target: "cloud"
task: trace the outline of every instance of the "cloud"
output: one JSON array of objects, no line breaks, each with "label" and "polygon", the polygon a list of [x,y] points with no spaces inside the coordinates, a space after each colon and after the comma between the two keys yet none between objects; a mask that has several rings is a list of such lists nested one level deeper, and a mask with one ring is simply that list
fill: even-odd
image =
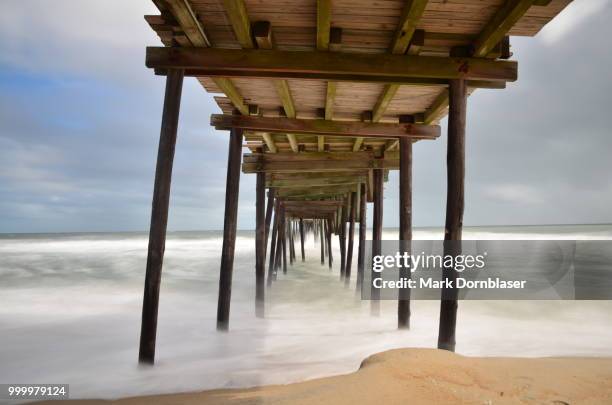
[{"label": "cloud", "polygon": [[[0,232],[147,230],[150,218],[151,199],[165,81],[144,67],[144,46],[160,44],[143,19],[143,14],[156,12],[150,0],[26,0],[4,0],[0,17],[0,214]],[[477,90],[468,101],[465,225],[612,222],[609,207],[612,201],[612,163],[609,158],[612,142],[608,111],[612,101],[612,55],[607,49],[612,11],[610,7],[587,6],[589,14],[570,6],[568,21],[559,23],[573,34],[551,34],[550,47],[533,38],[512,38],[513,51],[519,61],[520,79],[503,90]],[[194,229],[221,229],[223,220],[228,133],[209,128],[209,115],[218,111],[214,101],[193,78],[185,79],[172,183],[169,230]],[[413,192],[415,226],[438,226],[444,223],[446,196],[446,136],[436,141],[421,141],[414,145]],[[253,175],[241,176],[238,228],[252,228],[255,180]],[[398,175],[393,171],[385,188],[384,226],[398,226]]]},{"label": "cloud", "polygon": [[552,46],[556,44],[568,35],[577,29],[582,24],[588,20],[591,16],[595,15],[612,4],[610,0],[574,0],[552,21],[543,28],[538,37],[544,44]]},{"label": "cloud", "polygon": [[[157,37],[144,20],[143,15],[159,13],[150,0],[106,0],[102,1],[48,0],[3,0],[0,18],[0,64],[26,70],[33,73],[75,75],[89,77],[102,77],[116,80],[128,77],[134,80],[139,80],[139,76],[145,72],[144,63],[145,44],[158,44]],[[125,80],[124,84],[129,84],[131,80]]]}]

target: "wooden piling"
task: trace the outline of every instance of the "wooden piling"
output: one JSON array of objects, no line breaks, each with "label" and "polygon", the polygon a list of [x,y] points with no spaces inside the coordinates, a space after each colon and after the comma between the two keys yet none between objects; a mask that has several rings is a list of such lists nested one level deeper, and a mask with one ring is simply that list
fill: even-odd
[{"label": "wooden piling", "polygon": [[339,226],[338,237],[340,248],[340,278],[342,281],[345,277],[346,269],[346,216],[347,208],[348,204],[344,204],[346,205],[341,208],[341,212],[338,218],[339,222]]},{"label": "wooden piling", "polygon": [[242,154],[241,154],[243,134],[241,129],[231,129],[230,133],[227,174],[226,186],[225,209],[223,239],[221,258],[219,289],[219,295],[217,315],[217,330],[226,331],[229,326],[229,321],[233,267],[236,233],[239,189],[240,171]]},{"label": "wooden piling", "polygon": [[359,293],[363,284],[365,261],[365,249],[366,229],[367,225],[366,221],[367,215],[366,216],[367,206],[366,185],[361,183],[360,192],[360,197],[359,216],[360,220],[359,225],[359,235],[358,258],[357,270],[358,270],[356,285],[356,289]]},{"label": "wooden piling", "polygon": [[256,301],[256,317],[264,317],[265,278],[265,254],[266,246],[265,235],[266,231],[265,214],[265,172],[259,172],[256,178]]},{"label": "wooden piling", "polygon": [[282,230],[281,226],[282,222],[282,218],[280,214],[280,209],[279,212],[279,224],[277,233],[276,244],[276,254],[274,268],[273,276],[273,280],[277,279],[278,272],[281,268],[282,264],[282,244],[283,246],[282,240],[283,236],[282,235]]},{"label": "wooden piling", "polygon": [[[400,188],[399,203],[399,210],[400,228],[399,232],[400,248],[401,252],[409,251],[412,238],[412,144],[411,140],[400,139],[400,163],[399,184]],[[400,288],[398,298],[398,328],[410,328],[410,288]],[[403,267],[399,271],[400,278],[410,278],[411,274],[410,269]]]},{"label": "wooden piling", "polygon": [[296,234],[295,229],[295,221],[293,220],[291,220],[291,227],[290,225],[291,233],[291,254],[293,257],[293,262],[297,261],[296,255],[295,244],[295,238]]},{"label": "wooden piling", "polygon": [[326,232],[327,227],[326,222],[328,220],[322,219],[321,222],[322,229],[324,234],[324,254],[326,258],[328,255],[327,236],[327,230]]},{"label": "wooden piling", "polygon": [[332,223],[331,219],[326,219],[327,228],[326,232],[327,236],[327,240],[328,262],[328,266],[331,272],[332,268],[333,260],[331,235],[332,229]]},{"label": "wooden piling", "polygon": [[[384,175],[382,170],[374,170],[374,199],[373,226],[372,257],[376,256],[381,254],[382,224],[383,214]],[[375,288],[371,285],[371,311],[373,315],[380,315],[380,290]],[[380,278],[380,274],[372,270],[371,277],[372,284],[375,279]]]},{"label": "wooden piling", "polygon": [[264,253],[264,259],[266,256],[268,246],[269,234],[274,208],[275,193],[275,189],[271,188],[268,192],[268,197],[266,210],[265,223],[265,230]]},{"label": "wooden piling", "polygon": [[345,277],[345,285],[348,287],[350,283],[351,271],[353,254],[354,238],[355,222],[357,199],[357,193],[352,191],[351,195],[351,199],[349,219],[349,224],[348,243],[346,264]]},{"label": "wooden piling", "polygon": [[277,240],[278,228],[280,219],[279,212],[280,201],[277,198],[274,204],[274,221],[272,227],[271,241],[269,262],[267,282],[267,287],[271,286],[276,271],[277,249]]},{"label": "wooden piling", "polygon": [[[467,98],[466,84],[463,78],[449,81],[449,105],[448,128],[447,163],[447,199],[445,233],[445,241],[460,241],[462,237],[462,226],[464,206],[465,149],[465,137]],[[455,336],[457,309],[457,289],[449,289],[442,292],[443,296],[441,303],[439,325],[438,348],[451,351],[455,351]],[[444,254],[457,255],[461,253],[460,242],[456,242],[453,244],[445,243]],[[443,278],[454,283],[456,279],[456,274],[454,268],[443,268]]]},{"label": "wooden piling", "polygon": [[170,69],[167,74],[163,109],[154,185],[146,271],[144,289],[139,354],[139,362],[154,364],[160,285],[166,235],[172,171],[177,132],[184,71],[177,69]]},{"label": "wooden piling", "polygon": [[290,265],[293,265],[294,261],[294,247],[293,242],[294,244],[293,227],[293,223],[292,219],[289,219],[288,222],[287,226],[289,229],[289,231],[286,237],[288,241],[289,245],[289,261]]},{"label": "wooden piling", "polygon": [[304,237],[304,227],[303,218],[300,218],[299,221],[299,230],[300,234],[301,250],[302,262],[306,261],[305,260],[305,256]]},{"label": "wooden piling", "polygon": [[282,262],[283,274],[287,274],[287,249],[286,236],[287,226],[285,209],[281,207],[281,231],[282,235],[279,239],[282,245]]},{"label": "wooden piling", "polygon": [[325,265],[325,248],[323,224],[323,220],[319,220],[319,227],[320,245],[321,261],[321,265]]}]

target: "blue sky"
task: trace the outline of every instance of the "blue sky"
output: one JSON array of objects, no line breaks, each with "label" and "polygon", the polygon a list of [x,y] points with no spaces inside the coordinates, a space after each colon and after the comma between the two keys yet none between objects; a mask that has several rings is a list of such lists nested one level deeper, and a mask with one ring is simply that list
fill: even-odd
[{"label": "blue sky", "polygon": [[[165,80],[144,67],[144,47],[160,43],[142,17],[156,11],[149,0],[92,0],[84,1],[4,0],[0,24],[0,232],[45,232],[147,230],[150,217],[150,204]],[[469,98],[465,225],[580,223],[610,223],[612,199],[611,164],[612,136],[608,117],[612,99],[612,56],[607,50],[611,36],[612,2],[605,0],[578,0],[536,38],[512,38],[512,49],[519,62],[519,80],[504,90],[479,90]],[[218,111],[212,99],[193,78],[185,80],[173,179],[169,230],[220,229],[222,225],[228,135],[208,127],[209,115]],[[435,142],[420,142],[414,148],[414,226],[443,225],[445,205],[445,135]],[[241,176],[239,228],[254,227],[254,176]],[[392,174],[385,190],[385,226],[397,226],[397,176]]]}]

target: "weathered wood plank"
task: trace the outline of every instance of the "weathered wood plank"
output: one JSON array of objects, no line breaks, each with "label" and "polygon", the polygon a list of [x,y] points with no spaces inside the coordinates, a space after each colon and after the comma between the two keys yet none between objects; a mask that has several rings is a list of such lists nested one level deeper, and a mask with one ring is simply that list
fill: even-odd
[{"label": "weathered wood plank", "polygon": [[[286,80],[273,80],[276,91],[284,110],[286,116],[290,118],[296,118],[296,111],[294,102],[291,93],[290,88]],[[253,33],[254,36],[259,48],[271,50],[274,46],[271,24],[266,21],[259,21],[254,24]],[[286,134],[287,138],[290,144],[292,150],[296,153],[298,152],[298,144],[295,135],[291,134]]]},{"label": "weathered wood plank", "polygon": [[[400,250],[403,252],[409,248],[409,243],[412,239],[412,142],[404,140],[400,140],[400,146],[399,151],[400,155],[399,192],[399,229]],[[398,328],[410,328],[410,288],[403,288],[399,290],[398,301]],[[409,278],[411,274],[409,269],[404,268],[400,270],[400,278]]]},{"label": "weathered wood plank", "polygon": [[279,152],[275,143],[271,134],[267,133],[263,133],[262,136],[263,139],[270,152],[275,153]]},{"label": "weathered wood plank", "polygon": [[[462,232],[464,204],[465,152],[465,134],[467,102],[467,92],[465,82],[461,80],[450,81],[449,96],[450,101],[449,108],[448,137],[447,156],[447,198],[445,232],[445,241],[460,241],[462,237]],[[440,310],[438,344],[438,348],[451,351],[455,351],[455,338],[457,307],[457,289],[443,289]],[[443,279],[451,281],[456,280],[456,273],[454,268],[443,268]],[[444,245],[445,254],[456,255],[461,253],[457,245]]]},{"label": "weathered wood plank", "polygon": [[311,186],[334,185],[343,185],[364,183],[368,180],[366,176],[343,177],[331,178],[327,177],[322,173],[318,174],[322,177],[318,179],[286,180],[270,180],[267,184],[268,187],[284,188],[307,187]]},{"label": "weathered wood plank", "polygon": [[516,23],[529,9],[534,4],[534,0],[507,0],[499,9],[481,32],[473,44],[473,56],[478,57],[485,57],[504,37]]},{"label": "weathered wood plank", "polygon": [[266,220],[265,197],[265,173],[257,173],[256,178],[256,243],[256,247],[255,251],[256,257],[256,293],[255,295],[256,317],[263,317],[265,312],[264,299],[265,301],[265,257],[266,243],[265,239],[266,235]]},{"label": "weathered wood plank", "polygon": [[232,26],[235,35],[242,48],[249,49],[254,48],[251,32],[251,27],[247,11],[244,0],[223,0],[224,8],[227,16]]},{"label": "weathered wood plank", "polygon": [[404,54],[408,48],[414,32],[426,7],[428,0],[409,0],[405,2],[399,25],[395,33],[391,48],[390,49],[390,53],[397,54]]},{"label": "weathered wood plank", "polygon": [[317,30],[316,36],[317,48],[318,50],[325,51],[329,49],[330,36],[331,24],[331,18],[332,0],[317,0]]},{"label": "weathered wood plank", "polygon": [[233,76],[241,74],[250,77],[296,78],[330,80],[347,80],[412,82],[416,79],[461,79],[507,81],[515,81],[517,77],[517,63],[513,61],[472,58],[452,58],[423,56],[354,54],[331,52],[309,52],[270,50],[198,48],[180,48],[148,47],[146,53],[146,66],[150,68],[179,68],[197,70],[204,76]]},{"label": "weathered wood plank", "polygon": [[299,221],[300,242],[301,246],[301,254],[302,262],[306,261],[305,260],[305,248],[304,243],[305,239],[304,228],[303,218],[300,218]]},{"label": "weathered wood plank", "polygon": [[[205,48],[211,46],[211,42],[208,38],[204,29],[190,5],[189,1],[183,0],[166,0],[166,3],[189,41],[195,47],[201,47]],[[248,109],[239,93],[233,84],[229,79],[221,77],[213,78],[215,83],[227,96],[238,110],[243,114],[248,114]]]},{"label": "weathered wood plank", "polygon": [[448,106],[448,90],[444,89],[438,96],[429,108],[425,111],[424,118],[424,124],[431,124],[437,120]]},{"label": "weathered wood plank", "polygon": [[274,221],[272,226],[271,241],[270,253],[268,271],[267,282],[267,286],[270,287],[274,278],[276,259],[277,259],[278,241],[278,229],[280,221],[280,201],[275,197],[274,208]]},{"label": "weathered wood plank", "polygon": [[221,254],[220,279],[219,282],[219,295],[217,313],[217,330],[227,330],[229,327],[229,321],[234,254],[236,237],[239,187],[242,142],[243,138],[241,129],[233,129],[230,134],[226,186],[225,209],[223,237],[223,242]]},{"label": "weathered wood plank", "polygon": [[[374,170],[374,196],[372,242],[372,257],[376,256],[381,254],[381,247],[383,220],[384,181],[384,175],[382,170]],[[371,286],[371,313],[374,315],[380,315],[380,290]],[[376,278],[380,278],[379,273],[372,271],[371,276],[371,282],[373,283]]]},{"label": "weathered wood plank", "polygon": [[367,204],[366,185],[362,184],[359,191],[360,192],[359,213],[359,236],[358,255],[357,272],[356,289],[360,294],[364,277],[365,257],[365,244],[366,236],[367,214]]},{"label": "weathered wood plank", "polygon": [[166,0],[166,3],[187,37],[192,44],[197,47],[210,47],[211,44],[202,26],[199,22],[189,2],[185,0]]},{"label": "weathered wood plank", "polygon": [[357,192],[351,192],[350,195],[351,201],[350,199],[349,220],[348,241],[347,254],[345,274],[345,285],[348,287],[350,283],[353,259],[354,236],[355,226],[355,221],[357,205]]},{"label": "weathered wood plank", "polygon": [[336,136],[344,136],[353,137],[357,136],[390,138],[397,137],[404,137],[420,139],[434,139],[440,136],[440,127],[436,126],[408,123],[393,124],[383,123],[349,122],[345,122],[322,120],[307,120],[284,118],[254,117],[246,116],[212,114],[211,119],[211,125],[218,129],[240,128],[247,130],[265,132],[276,132],[302,134],[322,134]]},{"label": "weathered wood plank", "polygon": [[154,184],[147,260],[143,300],[139,355],[139,362],[154,364],[159,299],[159,295],[166,236],[172,171],[178,125],[183,79],[183,71],[171,71],[167,77],[160,135]]}]

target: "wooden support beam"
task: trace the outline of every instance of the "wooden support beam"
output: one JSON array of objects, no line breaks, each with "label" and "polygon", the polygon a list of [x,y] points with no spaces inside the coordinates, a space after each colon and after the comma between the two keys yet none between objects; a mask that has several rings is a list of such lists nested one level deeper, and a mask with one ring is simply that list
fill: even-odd
[{"label": "wooden support beam", "polygon": [[[361,115],[361,121],[366,123],[370,123],[373,122],[373,115],[372,111],[364,111]],[[364,139],[363,137],[357,137],[355,140],[353,147],[353,151],[356,152],[360,150]]]},{"label": "wooden support beam", "polygon": [[[417,25],[426,7],[427,0],[410,0],[405,3],[399,25],[397,29],[390,49],[390,53],[395,54],[404,54],[408,49]],[[377,123],[381,119],[400,86],[397,84],[386,84],[373,109],[372,121]],[[410,54],[417,55],[416,46]]]},{"label": "wooden support beam", "polygon": [[364,277],[365,257],[365,245],[367,221],[367,206],[366,185],[362,184],[359,191],[360,193],[359,216],[359,234],[358,257],[357,270],[356,291],[361,292]]},{"label": "wooden support beam", "polygon": [[[212,46],[201,23],[187,0],[167,0],[166,2],[171,12],[177,21],[191,44],[195,47],[199,47],[206,48]],[[231,80],[223,77],[217,77],[212,79],[217,86],[221,89],[232,102],[237,109],[243,114],[248,114],[248,109],[242,98]]]},{"label": "wooden support beam", "polygon": [[321,265],[324,265],[325,261],[325,250],[324,235],[324,231],[323,220],[319,221],[320,246],[321,260]]},{"label": "wooden support beam", "polygon": [[429,125],[438,120],[444,111],[448,106],[448,89],[444,89],[436,98],[430,107],[425,111],[424,118],[424,123]]},{"label": "wooden support beam", "polygon": [[[384,147],[384,152],[388,152],[394,149],[399,145],[400,141],[400,139],[392,139],[388,141],[387,141]],[[399,118],[399,122],[402,123],[415,123],[416,119],[414,115],[400,115]]]},{"label": "wooden support beam", "polygon": [[183,80],[183,70],[173,70],[167,75],[161,127],[154,184],[147,260],[143,300],[139,355],[139,363],[154,364],[159,299],[159,295],[166,235],[172,171],[176,140]]},{"label": "wooden support beam", "polygon": [[[223,0],[225,11],[238,41],[243,48],[248,49],[253,49],[254,45],[251,33],[251,29],[245,4],[243,0]],[[230,80],[221,78],[221,80],[215,80],[215,82],[222,90],[243,115],[249,114],[243,110],[244,101],[238,91]]]},{"label": "wooden support beam", "polygon": [[272,179],[267,182],[267,187],[288,188],[331,185],[343,185],[364,183],[367,179],[366,176],[354,176],[332,177],[327,177],[325,173],[319,173],[320,178],[304,179]]},{"label": "wooden support beam", "polygon": [[276,266],[275,266],[277,255],[278,245],[277,247],[278,233],[278,229],[280,221],[280,201],[276,197],[274,205],[274,220],[272,229],[270,254],[269,261],[267,282],[267,286],[270,287],[274,278],[274,274],[276,270]]},{"label": "wooden support beam", "polygon": [[[289,118],[296,118],[296,113],[295,106],[288,82],[285,80],[282,79],[273,81],[277,94],[282,104],[285,115]],[[258,21],[253,26],[253,34],[256,42],[261,50],[262,49],[272,50],[274,47],[272,30],[270,22],[266,21]],[[287,138],[289,142],[293,152],[298,153],[298,145],[295,135],[291,134],[286,134]]]},{"label": "wooden support beam", "polygon": [[262,137],[266,145],[272,154],[273,153],[277,153],[278,149],[271,134],[269,133],[264,133],[263,132]]},{"label": "wooden support beam", "polygon": [[256,288],[256,317],[264,317],[265,280],[265,255],[266,245],[265,241],[266,231],[265,193],[265,173],[257,173],[256,182],[256,239]]},{"label": "wooden support beam", "polygon": [[517,77],[517,65],[516,61],[493,60],[478,58],[460,58],[380,54],[321,52],[240,49],[148,47],[146,53],[146,66],[155,69],[181,68],[190,70],[192,74],[218,77],[271,77],[281,79],[297,78],[306,79],[387,82],[402,84],[412,84],[425,81],[460,79],[502,81],[515,81]]},{"label": "wooden support beam", "polygon": [[345,274],[345,285],[348,287],[350,283],[351,271],[353,255],[354,240],[355,222],[356,211],[357,201],[357,193],[353,191],[350,195],[351,200],[350,204],[349,225],[347,256]]},{"label": "wooden support beam", "polygon": [[296,118],[296,112],[292,95],[287,80],[274,80],[274,84],[279,98],[280,99],[286,116],[290,118]]},{"label": "wooden support beam", "polygon": [[381,94],[374,107],[373,111],[372,122],[378,122],[382,117],[388,106],[399,89],[400,86],[395,84],[386,84]]},{"label": "wooden support beam", "polygon": [[281,225],[282,221],[281,212],[279,208],[279,225],[277,234],[276,249],[276,255],[274,265],[274,270],[272,275],[274,281],[276,281],[278,272],[282,265],[282,234]]},{"label": "wooden support beam", "polygon": [[327,241],[328,261],[328,266],[331,272],[332,269],[333,259],[332,249],[331,234],[332,221],[328,218],[326,221],[326,237]]},{"label": "wooden support beam", "polygon": [[[447,198],[445,232],[445,241],[461,241],[462,236],[464,201],[465,153],[465,135],[467,100],[467,93],[465,81],[453,79],[450,83],[449,96],[450,101],[449,108],[447,158]],[[443,289],[440,311],[438,343],[438,348],[451,351],[455,350],[455,338],[457,307],[457,289]],[[459,246],[456,242],[452,245],[445,243],[445,255],[457,255],[461,253]],[[443,278],[455,284],[456,273],[454,268],[443,268]]]},{"label": "wooden support beam", "polygon": [[210,47],[211,44],[201,24],[197,18],[195,13],[191,7],[189,1],[183,0],[165,0],[168,7],[183,31],[194,47]]},{"label": "wooden support beam", "polygon": [[293,258],[293,262],[297,261],[295,247],[295,223],[292,219],[291,222],[291,233],[290,231],[291,239],[291,254]]},{"label": "wooden support beam", "polygon": [[286,228],[287,226],[285,209],[281,206],[280,212],[281,214],[281,219],[280,230],[279,241],[281,242],[282,250],[282,262],[283,274],[287,274],[287,256],[286,233]]},{"label": "wooden support beam", "polygon": [[288,140],[291,148],[294,153],[296,153],[300,150],[299,149],[297,141],[296,136],[293,134],[287,133],[289,134],[286,134]]},{"label": "wooden support beam", "polygon": [[289,251],[290,265],[293,265],[295,258],[294,235],[293,237],[293,220],[292,222],[291,216],[289,212],[286,212],[287,216],[288,216],[287,225],[289,231],[287,237],[289,244]]},{"label": "wooden support beam", "polygon": [[223,0],[225,12],[232,26],[235,35],[242,48],[249,49],[254,48],[249,19],[246,7],[243,0]]},{"label": "wooden support beam", "polygon": [[223,241],[221,256],[218,306],[217,313],[217,329],[223,331],[228,330],[230,309],[234,254],[236,237],[240,171],[242,152],[241,154],[243,136],[241,129],[235,129],[230,132],[227,174],[226,187]]},{"label": "wooden support beam", "polygon": [[336,136],[354,137],[358,136],[392,138],[406,137],[420,139],[434,139],[440,136],[440,127],[436,126],[408,123],[404,124],[374,123],[347,121],[338,121],[295,119],[287,118],[256,117],[218,114],[212,114],[210,123],[217,129],[226,130],[233,128],[241,128],[245,130],[264,132],[274,132],[304,134],[322,134]]},{"label": "wooden support beam", "polygon": [[473,57],[485,57],[504,37],[510,30],[535,2],[534,0],[506,0],[494,15],[477,37],[473,44]]},{"label": "wooden support beam", "polygon": [[281,189],[277,190],[277,194],[278,198],[295,196],[296,197],[301,196],[313,196],[317,195],[326,196],[333,196],[349,192],[355,188],[351,185],[347,186],[331,186],[309,187],[301,189],[298,188],[294,189]]},{"label": "wooden support beam", "polygon": [[265,228],[264,259],[266,254],[269,237],[270,226],[273,214],[273,210],[275,197],[275,188],[270,188],[268,192],[268,197],[266,210],[265,223]]},{"label": "wooden support beam", "polygon": [[339,228],[338,233],[340,249],[341,260],[340,269],[340,278],[341,282],[345,277],[346,269],[346,223],[348,215],[347,214],[347,205],[342,205],[344,206],[339,207],[340,213],[338,216],[339,221],[338,226]]},{"label": "wooden support beam", "polygon": [[[277,153],[278,150],[274,140],[271,134],[267,133],[262,133],[262,137],[268,149],[271,153]],[[248,105],[248,115],[251,116],[260,116],[260,111],[258,106],[256,105]]]},{"label": "wooden support beam", "polygon": [[333,112],[335,97],[336,93],[337,83],[333,81],[328,81],[327,84],[326,96],[325,111],[325,120],[333,120]]},{"label": "wooden support beam", "polygon": [[306,261],[305,260],[305,252],[304,241],[305,237],[304,232],[304,227],[303,218],[300,218],[299,221],[300,242],[301,244],[301,252],[302,262]]},{"label": "wooden support beam", "polygon": [[[381,254],[382,226],[383,216],[384,183],[384,175],[382,170],[374,170],[374,200],[372,242],[372,257],[376,256]],[[380,277],[379,273],[372,271],[371,276],[371,311],[372,315],[380,315],[380,290],[373,287],[374,280]]]},{"label": "wooden support beam", "polygon": [[408,48],[410,42],[427,4],[427,0],[406,0],[400,19],[400,22],[395,34],[392,44],[390,48],[390,53],[395,54],[404,54]]},{"label": "wooden support beam", "polygon": [[227,97],[231,100],[233,105],[239,110],[241,114],[247,115],[249,113],[248,108],[239,92],[231,80],[227,78],[217,77],[212,79],[215,83]]},{"label": "wooden support beam", "polygon": [[317,49],[321,51],[327,51],[329,48],[330,37],[331,23],[331,16],[332,0],[317,0],[317,31],[316,35]]},{"label": "wooden support beam", "polygon": [[[400,188],[399,203],[399,210],[400,228],[399,232],[400,250],[402,253],[409,250],[412,237],[412,142],[404,140],[400,140],[400,176],[399,183]],[[399,290],[398,303],[398,328],[402,329],[410,327],[410,288],[402,288]],[[400,278],[410,278],[411,274],[410,269],[402,268],[400,271]]]},{"label": "wooden support beam", "polygon": [[[332,120],[333,118],[335,97],[336,97],[337,82],[333,81],[328,81],[327,84],[324,117],[327,120]],[[330,37],[330,41],[328,49],[331,51],[339,51],[341,46],[342,31],[341,28],[336,27],[331,29]],[[323,151],[325,147],[325,137],[319,134],[317,141],[319,151]]]},{"label": "wooden support beam", "polygon": [[409,55],[418,55],[424,45],[425,39],[425,31],[417,28],[414,32],[412,37],[408,48],[406,52]]},{"label": "wooden support beam", "polygon": [[282,200],[281,201],[282,206],[286,208],[306,208],[310,207],[323,208],[325,207],[334,209],[339,206],[343,205],[343,201],[329,200],[300,201]]}]

